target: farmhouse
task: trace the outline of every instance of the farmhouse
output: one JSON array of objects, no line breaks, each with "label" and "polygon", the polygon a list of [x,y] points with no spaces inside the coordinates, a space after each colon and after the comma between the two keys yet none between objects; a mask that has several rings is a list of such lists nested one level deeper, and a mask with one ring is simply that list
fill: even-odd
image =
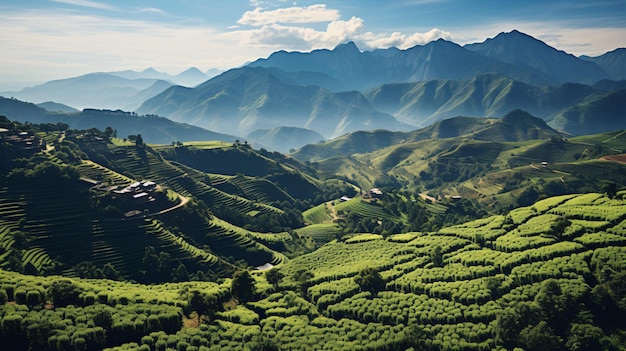
[{"label": "farmhouse", "polygon": [[383,193],[379,188],[373,188],[369,190],[369,195],[373,198],[378,198],[382,197]]},{"label": "farmhouse", "polygon": [[120,195],[126,195],[130,197],[134,202],[139,204],[153,201],[155,200],[150,194],[156,190],[158,186],[155,182],[151,181],[142,181],[140,182],[135,182],[120,190],[114,190],[113,192]]},{"label": "farmhouse", "polygon": [[36,139],[36,137],[31,133],[25,131],[17,133],[9,130],[5,128],[0,128],[0,139],[5,141],[9,143],[12,147],[24,150],[36,152],[41,150],[41,141]]}]

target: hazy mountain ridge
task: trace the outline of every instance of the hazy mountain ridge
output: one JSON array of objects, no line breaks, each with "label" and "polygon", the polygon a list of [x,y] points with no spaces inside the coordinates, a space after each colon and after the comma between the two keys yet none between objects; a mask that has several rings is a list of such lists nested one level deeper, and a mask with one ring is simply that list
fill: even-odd
[{"label": "hazy mountain ridge", "polygon": [[552,77],[558,83],[573,82],[591,84],[603,79],[614,78],[593,62],[587,61],[551,47],[541,41],[519,31],[515,30],[508,33],[500,33],[496,37],[488,39],[481,43],[469,44],[463,47],[487,57],[518,66],[532,68]]},{"label": "hazy mountain ridge", "polygon": [[610,74],[614,80],[622,80],[626,79],[626,48],[618,48],[597,57],[581,56],[582,59],[589,60],[595,63],[604,69],[604,71]]},{"label": "hazy mountain ridge", "polygon": [[[516,109],[522,109],[547,121],[586,100],[607,90],[622,88],[621,83],[609,80],[610,76],[596,63],[560,51],[532,37],[514,30],[479,43],[462,46],[443,39],[403,50],[392,48],[361,52],[352,41],[332,49],[314,50],[308,53],[279,51],[241,68],[231,70],[206,82],[192,90],[173,88],[145,102],[138,111],[142,113],[153,113],[227,133],[244,135],[255,129],[272,129],[282,125],[312,129],[326,137],[335,137],[347,132],[380,128],[392,130],[409,130],[406,126],[394,122],[389,115],[411,126],[424,127],[440,120],[457,116],[498,117]],[[334,93],[351,89],[362,91],[366,88],[371,89],[364,92],[367,102],[355,93]],[[575,130],[565,130],[571,133],[581,133],[584,125]],[[600,81],[597,88],[586,85]],[[568,127],[572,123],[560,123]]]},{"label": "hazy mountain ridge", "polygon": [[588,97],[579,103],[564,110],[558,114],[549,124],[555,127],[570,132],[576,135],[593,134],[626,128],[626,90],[620,90],[618,91],[612,91],[601,94],[595,94]]},{"label": "hazy mountain ridge", "polygon": [[84,129],[97,128],[104,131],[108,126],[117,131],[120,138],[125,138],[129,135],[141,134],[145,142],[169,144],[175,141],[186,141],[209,140],[235,141],[238,137],[214,132],[195,126],[175,122],[163,117],[155,116],[139,116],[130,112],[106,110],[86,109],[82,111],[73,113],[52,113],[34,104],[14,99],[8,99],[0,97],[0,114],[17,121],[36,123],[65,123],[74,129]]},{"label": "hazy mountain ridge", "polygon": [[492,117],[501,116],[515,109],[521,109],[549,121],[559,112],[582,101],[590,96],[602,92],[587,85],[572,83],[541,87],[526,84],[500,75],[489,74],[477,76],[467,80],[436,80],[414,83],[385,84],[364,94],[375,108],[393,115],[400,120],[414,125],[425,126],[437,121],[459,115]]},{"label": "hazy mountain ridge", "polygon": [[313,85],[305,86],[292,84],[292,74],[282,71],[257,67],[244,67],[231,70],[192,89],[173,87],[147,101],[139,108],[137,112],[163,115],[178,121],[190,123],[221,132],[244,135],[257,129],[271,129],[281,126],[304,128],[311,129],[326,137],[335,137],[354,130],[383,128],[408,130],[412,127],[399,122],[390,115],[375,110],[363,95],[357,91],[341,92],[333,92]]},{"label": "hazy mountain ridge", "polygon": [[50,101],[47,101],[42,103],[37,104],[37,106],[45,109],[50,112],[72,113],[80,111],[72,107],[62,104]]},{"label": "hazy mountain ridge", "polygon": [[259,144],[263,147],[285,153],[293,149],[301,147],[305,145],[325,141],[324,137],[315,131],[308,129],[292,127],[279,127],[272,129],[259,129],[254,131],[246,136],[254,144]]},{"label": "hazy mountain ridge", "polygon": [[424,45],[417,45],[404,51],[395,48],[361,52],[354,43],[342,44],[331,50],[315,50],[307,53],[278,51],[265,59],[260,59],[249,64],[249,66],[270,68],[274,67],[289,71],[306,70],[324,73],[348,84],[348,89],[365,90],[389,82],[414,82],[433,79],[466,79],[476,75],[494,72],[534,84],[546,84],[556,82],[553,78],[535,69],[517,66],[482,56],[446,40],[441,39]]},{"label": "hazy mountain ridge", "polygon": [[521,141],[541,139],[546,139],[554,135],[559,135],[559,132],[547,125],[545,121],[521,110],[514,110],[499,118],[456,117],[443,120],[426,127],[409,132],[392,132],[387,130],[365,131],[354,132],[326,142],[303,146],[292,155],[301,161],[317,161],[337,156],[343,156],[355,154],[370,153],[390,146],[416,142],[431,139],[466,137],[477,140],[501,142]]},{"label": "hazy mountain ridge", "polygon": [[[528,35],[515,30],[478,43],[462,46],[442,39],[403,50],[392,48],[361,52],[353,42],[339,45],[333,49],[314,50],[308,53],[279,51],[242,67],[229,70],[192,88],[172,85],[175,78],[210,76],[193,67],[174,77],[152,69],[92,74],[50,82],[9,95],[28,101],[52,101],[76,107],[97,107],[115,110],[135,110],[141,114],[155,114],[231,135],[246,135],[258,129],[272,129],[283,126],[310,129],[328,138],[359,130],[389,129],[405,131],[457,116],[498,117],[518,108],[548,121],[559,116],[558,125],[573,134],[584,132],[590,118],[579,119],[575,122],[563,122],[574,114],[564,112],[579,108],[579,104],[595,104],[608,91],[623,89],[623,82],[610,80],[620,76],[620,67],[624,66],[624,50],[615,50],[596,58],[572,56]],[[605,128],[623,128],[618,104],[614,104],[616,111],[603,110],[605,115],[613,114],[617,120]],[[599,113],[600,108],[593,108],[588,113]]]},{"label": "hazy mountain ridge", "polygon": [[[150,78],[128,79],[106,73],[92,73],[82,76],[50,81],[37,86],[25,88],[17,92],[2,92],[6,96],[11,96],[21,100],[38,102],[51,101],[71,106],[75,108],[100,108],[117,109],[136,102],[132,98],[144,90],[149,89],[159,80]],[[172,86],[171,82],[161,81],[161,85]]]},{"label": "hazy mountain ridge", "polygon": [[215,76],[217,72],[211,71],[207,74],[202,72],[194,66],[176,75],[172,75],[149,68],[140,72],[131,70],[112,72],[97,72],[69,78],[55,80],[34,86],[24,88],[18,91],[1,92],[2,95],[15,97],[22,100],[38,102],[51,101],[68,105],[78,108],[94,108],[134,110],[144,101],[173,85],[194,86],[203,82]]}]

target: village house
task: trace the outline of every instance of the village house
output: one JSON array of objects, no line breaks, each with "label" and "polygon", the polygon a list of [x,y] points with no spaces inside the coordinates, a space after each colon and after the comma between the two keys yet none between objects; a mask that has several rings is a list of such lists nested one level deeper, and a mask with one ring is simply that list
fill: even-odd
[{"label": "village house", "polygon": [[9,130],[5,128],[0,128],[0,140],[4,141],[8,143],[13,147],[23,150],[29,151],[36,152],[40,151],[42,146],[41,141],[36,139],[36,137],[32,133],[24,131],[16,133]]},{"label": "village house", "polygon": [[142,181],[140,182],[135,182],[126,187],[122,189],[112,191],[116,194],[121,195],[126,195],[130,197],[135,203],[140,204],[148,202],[154,201],[154,199],[150,194],[156,190],[158,186],[155,182],[151,181]]},{"label": "village house", "polygon": [[369,190],[369,195],[373,198],[378,198],[382,197],[383,193],[379,188],[373,188]]}]

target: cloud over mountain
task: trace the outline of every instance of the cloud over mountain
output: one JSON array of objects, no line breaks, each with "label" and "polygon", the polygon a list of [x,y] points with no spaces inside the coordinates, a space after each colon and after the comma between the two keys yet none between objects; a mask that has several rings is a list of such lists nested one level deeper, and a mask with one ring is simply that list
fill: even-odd
[{"label": "cloud over mountain", "polygon": [[259,26],[276,23],[312,23],[334,21],[338,20],[340,17],[339,11],[335,9],[329,9],[323,4],[317,4],[305,7],[298,7],[282,8],[274,10],[265,10],[261,7],[257,7],[251,11],[246,11],[236,23],[247,25]]}]

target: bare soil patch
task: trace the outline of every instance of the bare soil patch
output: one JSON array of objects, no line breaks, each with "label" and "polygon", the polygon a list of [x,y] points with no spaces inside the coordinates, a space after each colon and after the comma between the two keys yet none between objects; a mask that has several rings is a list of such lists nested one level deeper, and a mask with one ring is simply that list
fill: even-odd
[{"label": "bare soil patch", "polygon": [[610,155],[601,157],[600,159],[605,161],[616,162],[622,164],[626,164],[626,154],[619,154],[617,155]]}]

